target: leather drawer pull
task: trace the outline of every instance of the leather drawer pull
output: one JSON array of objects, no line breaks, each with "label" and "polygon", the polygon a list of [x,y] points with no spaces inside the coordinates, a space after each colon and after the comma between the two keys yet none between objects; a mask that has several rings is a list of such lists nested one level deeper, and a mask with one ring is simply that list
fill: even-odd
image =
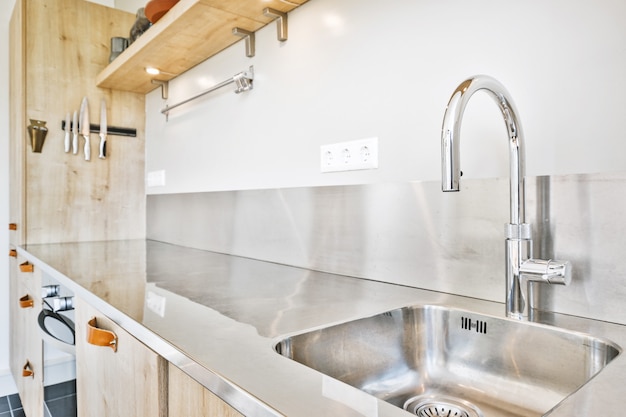
[{"label": "leather drawer pull", "polygon": [[20,265],[20,271],[24,273],[30,273],[34,272],[34,265],[29,263],[28,261],[21,264]]},{"label": "leather drawer pull", "polygon": [[10,249],[9,252],[9,256],[12,257],[16,258],[17,256],[17,251],[14,249]]},{"label": "leather drawer pull", "polygon": [[94,317],[88,321],[87,328],[87,342],[91,345],[108,347],[112,348],[115,353],[117,349],[117,338],[116,334],[108,330],[101,329],[97,328],[96,318]]},{"label": "leather drawer pull", "polygon": [[28,294],[20,298],[19,303],[21,308],[30,308],[34,307],[34,301]]},{"label": "leather drawer pull", "polygon": [[13,231],[17,230],[17,224],[15,223],[9,223],[9,230],[13,230]]},{"label": "leather drawer pull", "polygon": [[34,377],[34,371],[33,371],[29,362],[30,361],[27,361],[23,368],[22,375],[24,377]]}]

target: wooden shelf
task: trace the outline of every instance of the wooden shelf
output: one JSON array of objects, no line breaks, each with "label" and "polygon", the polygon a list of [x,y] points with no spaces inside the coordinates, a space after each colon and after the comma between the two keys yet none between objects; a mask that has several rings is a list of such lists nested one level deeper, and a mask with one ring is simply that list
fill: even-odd
[{"label": "wooden shelf", "polygon": [[[263,10],[268,7],[284,12],[290,11],[308,0],[291,0],[288,4],[278,0],[181,0],[174,7],[132,44],[97,76],[96,82],[98,87],[135,92],[144,94],[158,87],[150,81],[153,79],[166,80],[172,79],[242,39],[232,34],[232,29],[237,27],[250,31],[256,31],[273,20],[263,15]],[[163,72],[157,76],[147,74],[144,69],[149,66],[157,68]]]}]

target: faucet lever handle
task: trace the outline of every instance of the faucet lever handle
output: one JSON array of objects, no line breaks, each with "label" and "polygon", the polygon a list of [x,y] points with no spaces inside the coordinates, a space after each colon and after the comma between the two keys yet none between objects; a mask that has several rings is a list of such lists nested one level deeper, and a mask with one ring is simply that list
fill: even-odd
[{"label": "faucet lever handle", "polygon": [[543,281],[550,284],[567,285],[571,284],[571,263],[568,261],[550,260],[530,259],[522,263],[520,267],[520,275],[531,281]]}]

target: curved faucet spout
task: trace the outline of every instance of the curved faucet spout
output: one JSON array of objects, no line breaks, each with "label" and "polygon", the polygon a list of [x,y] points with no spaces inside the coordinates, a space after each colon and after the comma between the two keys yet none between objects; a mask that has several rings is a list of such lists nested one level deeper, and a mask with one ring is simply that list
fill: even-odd
[{"label": "curved faucet spout", "polygon": [[460,173],[460,133],[463,114],[470,98],[477,90],[485,90],[497,103],[503,116],[507,129],[509,140],[510,170],[510,223],[514,225],[522,225],[525,221],[525,156],[523,135],[516,108],[511,96],[503,85],[494,78],[484,75],[477,75],[462,82],[456,89],[450,99],[444,116],[441,135],[442,157],[442,191],[459,191]]},{"label": "curved faucet spout", "polygon": [[447,106],[443,121],[441,138],[442,184],[442,191],[459,191],[459,183],[461,172],[459,167],[460,151],[460,131],[463,114],[469,100],[476,91],[485,90],[498,104],[506,125],[509,141],[510,169],[510,223],[505,226],[505,246],[506,312],[509,317],[523,319],[529,317],[529,311],[533,308],[528,297],[529,286],[531,282],[545,282],[551,284],[567,285],[571,279],[571,267],[568,261],[540,260],[531,258],[532,251],[531,228],[525,221],[525,166],[524,143],[521,127],[515,106],[506,88],[494,78],[482,74],[463,81],[454,92]]}]

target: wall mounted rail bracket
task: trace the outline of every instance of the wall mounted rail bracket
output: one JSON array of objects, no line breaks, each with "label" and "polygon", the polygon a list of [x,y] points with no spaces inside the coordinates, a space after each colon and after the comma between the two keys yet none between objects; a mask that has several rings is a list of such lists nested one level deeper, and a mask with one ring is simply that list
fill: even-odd
[{"label": "wall mounted rail bracket", "polygon": [[172,105],[166,105],[161,111],[161,113],[166,115],[166,120],[167,122],[171,110],[205,95],[230,84],[235,84],[235,93],[239,94],[240,93],[251,90],[253,88],[254,70],[253,66],[250,66],[248,71],[243,71],[224,81],[192,97]]},{"label": "wall mounted rail bracket", "polygon": [[277,37],[278,41],[285,42],[288,38],[288,20],[287,13],[282,12],[271,8],[266,8],[262,11],[264,15],[270,17],[277,18],[276,23],[277,21]]},{"label": "wall mounted rail bracket", "polygon": [[152,84],[159,85],[161,88],[161,95],[164,100],[168,99],[168,91],[169,83],[168,81],[158,80],[152,79],[151,82]]},{"label": "wall mounted rail bracket", "polygon": [[245,42],[246,56],[249,57],[255,57],[255,33],[250,31],[249,31],[236,27],[232,29],[233,36],[234,35],[245,38]]}]

